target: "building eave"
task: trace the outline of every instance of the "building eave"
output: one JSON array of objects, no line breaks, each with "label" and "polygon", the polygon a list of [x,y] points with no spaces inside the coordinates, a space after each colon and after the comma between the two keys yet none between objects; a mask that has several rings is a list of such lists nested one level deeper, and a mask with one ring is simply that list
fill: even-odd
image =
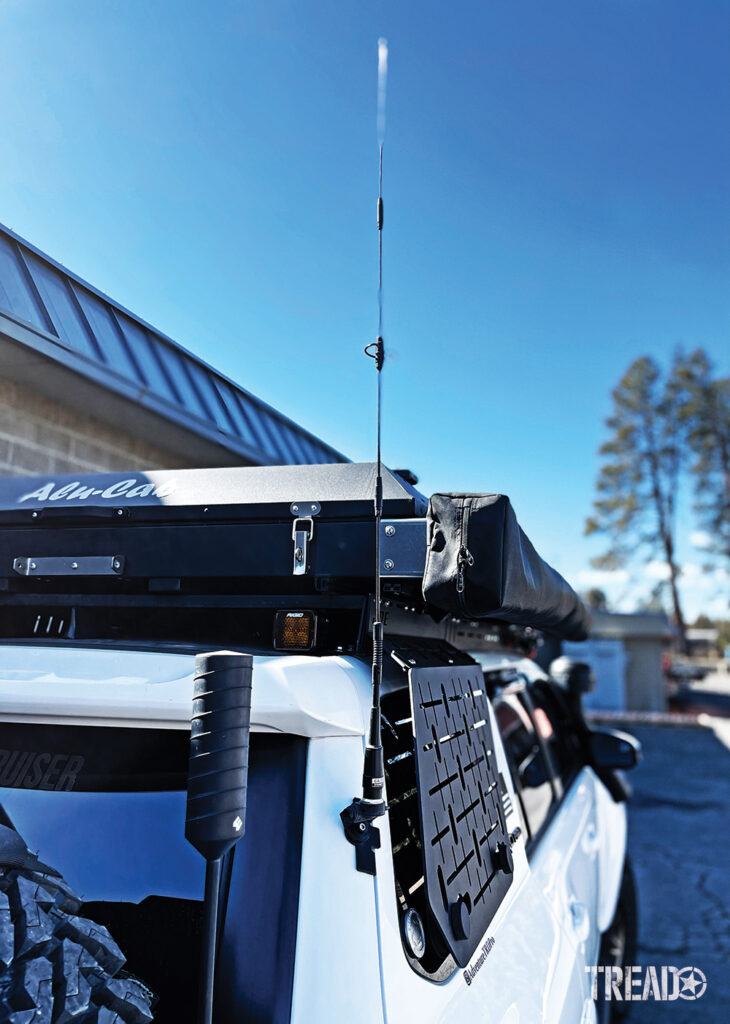
[{"label": "building eave", "polygon": [[0,370],[7,379],[20,382],[73,408],[138,434],[152,431],[157,441],[174,452],[218,464],[287,464],[349,461],[344,455],[251,393],[5,227],[0,224]]}]

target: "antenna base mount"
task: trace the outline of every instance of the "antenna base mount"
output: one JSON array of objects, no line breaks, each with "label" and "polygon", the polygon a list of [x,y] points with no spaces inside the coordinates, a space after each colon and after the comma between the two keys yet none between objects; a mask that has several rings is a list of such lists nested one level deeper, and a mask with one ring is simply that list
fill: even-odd
[{"label": "antenna base mount", "polygon": [[375,850],[381,847],[381,839],[379,829],[373,824],[374,820],[385,813],[386,807],[383,800],[371,801],[355,797],[350,805],[343,810],[340,815],[346,838],[356,849],[356,871],[376,876]]}]

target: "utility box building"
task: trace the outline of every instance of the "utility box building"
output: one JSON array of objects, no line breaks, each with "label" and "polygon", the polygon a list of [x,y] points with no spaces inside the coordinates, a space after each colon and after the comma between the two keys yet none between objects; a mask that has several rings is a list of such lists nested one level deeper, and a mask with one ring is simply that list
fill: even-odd
[{"label": "utility box building", "polygon": [[665,614],[652,612],[622,613],[592,610],[593,625],[589,639],[581,644],[563,643],[563,653],[591,664],[597,678],[596,692],[586,696],[586,706],[593,709],[664,711],[666,707],[666,686],[662,666],[662,654],[670,642],[671,631]]},{"label": "utility box building", "polygon": [[0,475],[45,475],[137,469],[348,462],[343,455],[229,379],[0,224]]}]

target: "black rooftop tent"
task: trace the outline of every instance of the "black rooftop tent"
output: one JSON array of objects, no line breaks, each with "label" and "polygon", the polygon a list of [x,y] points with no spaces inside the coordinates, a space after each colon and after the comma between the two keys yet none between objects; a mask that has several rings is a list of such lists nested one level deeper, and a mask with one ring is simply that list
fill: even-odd
[{"label": "black rooftop tent", "polygon": [[[103,508],[118,505],[133,511],[135,522],[150,518],[171,521],[180,515],[201,517],[203,507],[208,509],[207,518],[224,515],[242,519],[289,515],[292,502],[316,500],[323,514],[348,518],[372,515],[376,475],[376,463],[333,463],[304,465],[191,469],[132,473],[115,473],[49,477],[0,478],[0,512],[7,521],[16,511],[23,517],[23,510],[58,510]],[[403,516],[425,516],[428,500],[401,477],[386,469],[383,474],[384,488],[384,515]]]},{"label": "black rooftop tent", "polygon": [[[203,601],[210,609],[221,594],[227,607],[244,597],[249,607],[262,595],[285,594],[300,602],[337,604],[340,598],[368,597],[373,587],[375,549],[374,516],[375,464],[233,468],[45,478],[0,479],[0,606],[40,603],[83,604],[88,610],[125,603],[149,608],[152,594],[170,594],[169,607]],[[469,544],[487,601],[476,612],[464,604],[462,617],[495,620],[533,626],[573,640],[585,637],[589,622],[586,610],[566,581],[542,560],[519,527],[506,497],[471,495],[485,506],[480,518],[473,514]],[[460,613],[448,564],[440,567],[434,550],[444,542],[459,551],[462,541],[443,516],[435,530],[435,498],[431,503],[400,476],[385,469],[381,552],[384,593],[439,618]],[[428,553],[430,580],[424,595]]]}]

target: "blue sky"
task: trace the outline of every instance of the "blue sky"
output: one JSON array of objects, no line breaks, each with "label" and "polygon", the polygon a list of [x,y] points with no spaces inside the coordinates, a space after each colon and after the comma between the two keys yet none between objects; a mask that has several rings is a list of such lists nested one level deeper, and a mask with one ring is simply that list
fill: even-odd
[{"label": "blue sky", "polygon": [[[724,0],[483,0],[479,2],[169,2],[165,0],[4,0],[0,7],[0,220],[356,460],[372,456],[374,374],[361,349],[375,335],[377,270],[376,39],[386,35],[390,48],[385,166],[385,336],[390,358],[385,370],[384,453],[387,462],[418,471],[423,490],[497,490],[510,494],[525,527],[543,554],[579,586],[589,582],[588,563],[602,543],[581,538],[590,507],[610,390],[631,360],[646,352],[666,362],[677,345],[706,347],[724,373],[730,372],[730,134],[730,4]],[[689,568],[684,586],[691,615],[706,605],[719,611],[728,580],[705,578]],[[627,604],[652,581],[642,572],[608,585]],[[692,525],[686,516],[680,552],[690,566],[703,562],[688,540]]]}]

